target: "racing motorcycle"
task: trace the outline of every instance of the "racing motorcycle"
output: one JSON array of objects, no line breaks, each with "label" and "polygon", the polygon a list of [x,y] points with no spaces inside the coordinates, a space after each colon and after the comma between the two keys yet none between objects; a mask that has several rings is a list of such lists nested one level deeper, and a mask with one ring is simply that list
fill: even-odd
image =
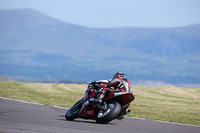
[{"label": "racing motorcycle", "polygon": [[[98,103],[95,98],[90,98],[90,100],[85,100],[88,99],[84,97],[76,103],[67,111],[65,116],[66,120],[73,120],[77,118],[90,119],[94,119],[98,123],[106,124],[115,119],[125,115],[129,113],[130,111],[128,108],[131,102],[135,99],[134,95],[130,92],[111,92],[104,96],[101,104]],[[87,109],[82,109],[85,108]]]}]

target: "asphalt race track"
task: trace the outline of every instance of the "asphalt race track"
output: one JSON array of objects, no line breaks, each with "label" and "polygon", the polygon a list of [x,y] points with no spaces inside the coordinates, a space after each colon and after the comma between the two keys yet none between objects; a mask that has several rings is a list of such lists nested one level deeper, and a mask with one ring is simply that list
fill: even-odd
[{"label": "asphalt race track", "polygon": [[107,124],[98,124],[93,120],[77,119],[73,121],[66,121],[64,117],[65,113],[68,110],[64,108],[60,108],[44,105],[23,102],[4,98],[0,98],[0,133],[200,133],[200,126],[193,126],[181,124],[169,123],[162,122],[142,119],[130,118],[126,117],[123,121],[115,120]]}]

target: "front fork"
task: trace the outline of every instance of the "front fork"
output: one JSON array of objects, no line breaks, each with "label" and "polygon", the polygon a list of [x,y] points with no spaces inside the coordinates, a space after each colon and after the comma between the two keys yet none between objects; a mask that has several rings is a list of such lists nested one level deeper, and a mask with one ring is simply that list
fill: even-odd
[{"label": "front fork", "polygon": [[94,101],[94,98],[92,98],[84,102],[81,109],[79,113],[80,116],[87,117],[92,117],[94,113],[93,110],[88,108],[88,106],[89,106],[91,101]]},{"label": "front fork", "polygon": [[[92,98],[84,102],[81,109],[79,113],[80,116],[90,116],[90,117],[94,114],[93,110],[95,110],[95,108],[98,110],[106,111],[108,108],[107,103],[105,101],[101,103],[98,103],[97,99]],[[88,109],[88,106],[92,106],[90,107]]]}]

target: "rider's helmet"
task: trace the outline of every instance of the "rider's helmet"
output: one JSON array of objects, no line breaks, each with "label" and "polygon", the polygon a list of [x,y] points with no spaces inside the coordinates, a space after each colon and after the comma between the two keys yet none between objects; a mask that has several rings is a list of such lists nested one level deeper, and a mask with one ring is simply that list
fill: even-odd
[{"label": "rider's helmet", "polygon": [[116,78],[125,78],[125,74],[121,72],[117,72],[113,77],[113,79]]}]

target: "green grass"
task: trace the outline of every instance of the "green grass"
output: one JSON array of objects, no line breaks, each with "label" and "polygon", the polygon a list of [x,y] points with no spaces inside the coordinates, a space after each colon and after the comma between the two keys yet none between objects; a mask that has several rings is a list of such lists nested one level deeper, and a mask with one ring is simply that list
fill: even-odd
[{"label": "green grass", "polygon": [[[131,87],[132,91],[136,98],[131,104],[130,108],[131,110],[129,116],[154,120],[158,120],[172,122],[188,124],[195,125],[200,125],[200,88],[185,88],[170,86],[166,86],[146,87],[138,86],[136,87]],[[84,96],[85,90],[88,86],[84,84],[83,85],[71,84],[55,84],[35,83],[13,82],[0,82],[0,96],[10,98],[32,102],[69,108],[76,102]]]}]

